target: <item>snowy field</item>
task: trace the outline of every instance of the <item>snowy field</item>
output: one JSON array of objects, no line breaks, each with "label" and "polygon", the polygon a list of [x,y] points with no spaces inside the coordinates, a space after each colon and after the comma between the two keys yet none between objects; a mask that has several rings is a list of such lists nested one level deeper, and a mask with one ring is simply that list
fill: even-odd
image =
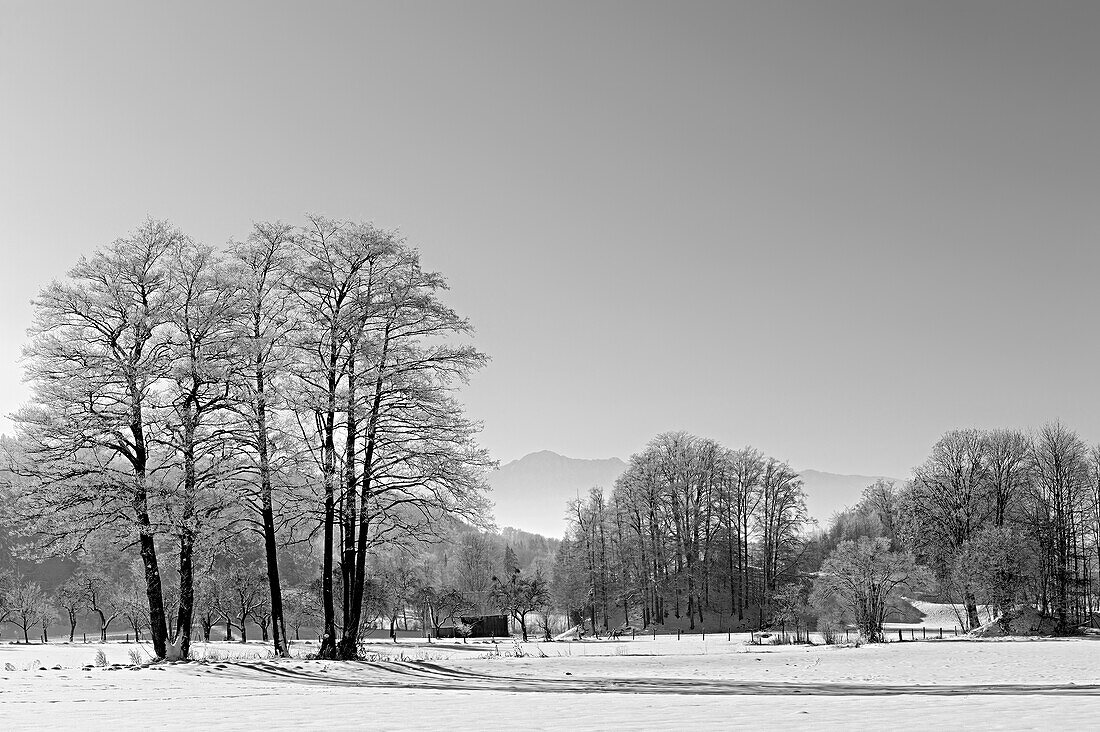
[{"label": "snowy field", "polygon": [[[376,643],[369,648],[379,660],[365,664],[271,659],[266,646],[229,643],[198,644],[195,655],[205,661],[171,665],[131,666],[130,651],[144,652],[138,644],[0,645],[0,729],[483,729],[911,729],[915,727],[1035,729],[1090,728],[1100,713],[1100,640],[947,640],[857,647],[754,646],[745,635],[686,636],[552,643]],[[108,666],[93,665],[98,650],[103,650]],[[295,650],[303,655],[316,647],[302,642]]]}]

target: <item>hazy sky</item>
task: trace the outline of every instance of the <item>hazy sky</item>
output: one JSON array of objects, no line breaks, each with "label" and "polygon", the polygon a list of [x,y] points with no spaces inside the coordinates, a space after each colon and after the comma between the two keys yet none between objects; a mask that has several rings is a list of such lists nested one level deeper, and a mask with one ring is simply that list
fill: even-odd
[{"label": "hazy sky", "polygon": [[736,446],[751,443],[802,468],[905,476],[943,431],[956,426],[1035,425],[1059,417],[1092,441],[1100,441],[1100,286],[1100,2],[981,2],[469,3],[66,3],[0,2],[0,412],[11,413],[27,396],[17,363],[34,293],[83,254],[130,231],[147,216],[169,219],[197,239],[214,244],[245,235],[252,221],[322,213],[399,227],[453,286],[448,300],[478,327],[477,343],[494,359],[463,394],[473,416],[484,421],[483,443],[502,461],[545,448],[576,457],[629,456],[660,430],[687,429]]}]

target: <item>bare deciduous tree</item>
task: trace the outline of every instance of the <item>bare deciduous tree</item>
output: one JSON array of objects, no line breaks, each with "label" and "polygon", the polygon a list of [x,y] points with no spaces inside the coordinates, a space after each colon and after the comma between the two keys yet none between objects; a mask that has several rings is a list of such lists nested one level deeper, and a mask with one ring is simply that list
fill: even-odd
[{"label": "bare deciduous tree", "polygon": [[273,480],[276,443],[273,428],[277,409],[281,404],[278,386],[286,377],[290,362],[289,345],[295,322],[290,280],[294,265],[292,255],[293,228],[279,223],[256,223],[246,242],[235,245],[232,252],[233,272],[239,279],[240,309],[235,323],[239,349],[244,361],[240,383],[242,398],[241,409],[246,418],[241,442],[245,445],[255,477],[253,497],[257,500],[263,538],[271,604],[271,618],[274,649],[277,656],[287,656],[285,621],[279,568]]},{"label": "bare deciduous tree", "polygon": [[862,537],[855,541],[843,541],[826,560],[815,581],[811,601],[820,608],[834,602],[851,615],[864,638],[869,642],[883,641],[883,624],[892,599],[903,589],[919,584],[923,580],[913,558],[910,554],[891,551],[887,539]]},{"label": "bare deciduous tree", "polygon": [[43,549],[65,554],[80,546],[91,533],[112,532],[121,546],[135,539],[143,565],[155,653],[159,658],[167,654],[167,633],[155,536],[156,529],[150,483],[156,462],[149,436],[157,415],[151,396],[157,382],[166,376],[169,360],[166,333],[176,303],[167,269],[171,252],[183,242],[183,235],[166,223],[149,220],[129,237],[119,240],[78,263],[65,280],[52,282],[35,301],[35,320],[25,352],[28,379],[32,387],[32,402],[14,416],[21,440],[21,453],[13,463],[28,486],[23,513],[43,537]]}]

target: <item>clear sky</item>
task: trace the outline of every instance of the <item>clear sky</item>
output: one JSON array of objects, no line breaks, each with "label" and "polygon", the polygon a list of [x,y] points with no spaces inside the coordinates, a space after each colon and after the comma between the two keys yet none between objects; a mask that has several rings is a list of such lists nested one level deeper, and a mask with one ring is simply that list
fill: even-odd
[{"label": "clear sky", "polygon": [[735,446],[751,443],[802,468],[904,477],[944,430],[958,426],[1031,426],[1059,417],[1092,441],[1100,440],[1100,340],[1096,336],[1100,286],[1100,3],[1094,2],[636,2],[152,3],[0,2],[0,412],[11,413],[27,396],[17,363],[34,294],[81,255],[133,229],[147,216],[169,219],[197,239],[214,244],[246,234],[251,221],[322,213],[400,228],[452,285],[449,302],[472,319],[492,362],[464,392],[469,411],[485,423],[483,442],[501,461],[546,448],[575,457],[627,456],[660,430],[688,429]]}]

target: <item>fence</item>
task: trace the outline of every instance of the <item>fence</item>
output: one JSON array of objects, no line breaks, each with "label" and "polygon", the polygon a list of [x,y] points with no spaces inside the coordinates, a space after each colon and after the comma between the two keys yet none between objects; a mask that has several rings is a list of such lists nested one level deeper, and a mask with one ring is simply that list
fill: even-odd
[{"label": "fence", "polygon": [[[674,628],[661,628],[651,626],[645,629],[622,628],[600,633],[597,637],[628,640],[649,640],[666,639],[687,640],[694,638],[747,642],[753,645],[785,645],[802,643],[823,644],[827,642],[825,633],[800,627],[788,629],[753,631],[735,631],[731,629],[715,632],[701,628],[691,631]],[[967,632],[958,626],[946,627],[913,626],[904,628],[884,628],[882,642],[905,642],[942,639],[964,636]],[[832,642],[847,643],[855,642],[861,638],[858,630],[850,628],[832,632]]]}]

